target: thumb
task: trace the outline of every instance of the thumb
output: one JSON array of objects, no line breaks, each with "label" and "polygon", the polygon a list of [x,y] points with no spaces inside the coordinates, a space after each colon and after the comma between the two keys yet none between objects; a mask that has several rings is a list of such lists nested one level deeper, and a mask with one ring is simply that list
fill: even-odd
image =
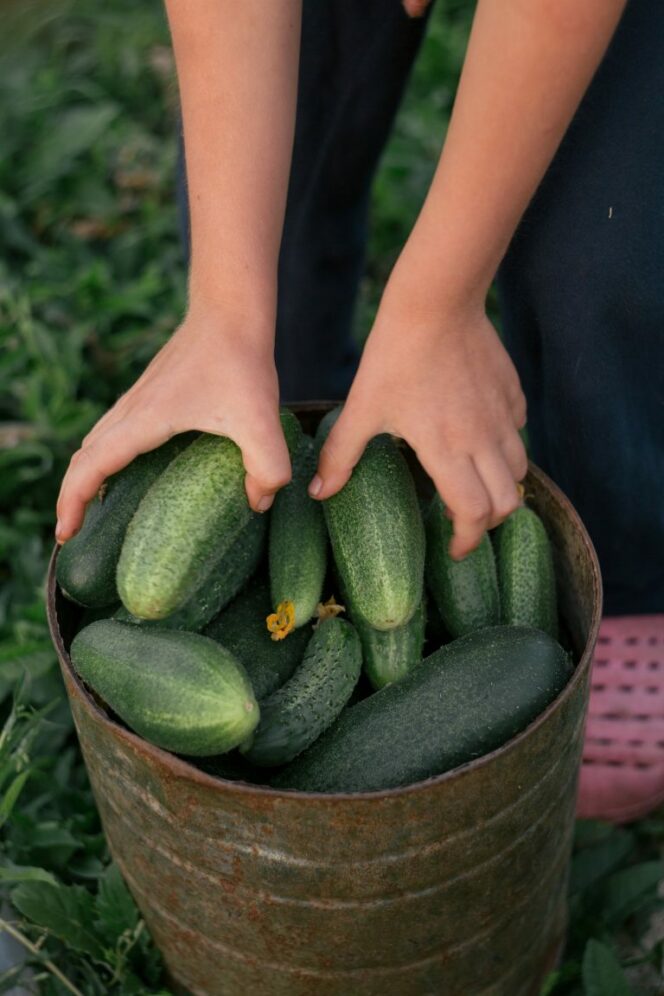
[{"label": "thumb", "polygon": [[309,492],[312,497],[323,500],[338,492],[348,480],[354,467],[362,455],[367,444],[374,434],[373,428],[370,423],[351,416],[346,405],[334,424],[320,452],[317,472],[309,486]]},{"label": "thumb", "polygon": [[245,488],[250,506],[256,512],[266,512],[272,505],[276,492],[291,480],[291,462],[278,412],[276,410],[273,415],[250,426],[236,440],[242,452],[244,466],[246,471]]}]

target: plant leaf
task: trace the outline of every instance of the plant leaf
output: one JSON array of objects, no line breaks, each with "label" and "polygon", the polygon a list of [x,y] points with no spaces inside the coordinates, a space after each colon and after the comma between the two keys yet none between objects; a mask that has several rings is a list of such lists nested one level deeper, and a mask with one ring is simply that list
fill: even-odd
[{"label": "plant leaf", "polygon": [[103,955],[103,946],[94,931],[94,897],[85,888],[78,886],[53,885],[45,882],[28,882],[18,886],[11,894],[11,900],[20,913],[61,940],[72,949],[88,954],[97,959],[101,959]]},{"label": "plant leaf", "polygon": [[139,919],[139,913],[132,897],[124,882],[118,867],[112,863],[108,868],[101,879],[95,905],[97,917],[97,929],[109,946],[115,946],[118,940],[125,931],[132,930],[136,927]]},{"label": "plant leaf", "polygon": [[597,846],[585,848],[573,856],[570,879],[570,892],[574,894],[584,892],[602,878],[619,867],[631,852],[634,846],[634,836],[629,831],[621,830],[614,830],[610,836],[601,840]]},{"label": "plant leaf", "polygon": [[30,774],[30,770],[22,772],[14,778],[0,800],[0,827],[2,827],[9,817],[16,802]]},{"label": "plant leaf", "polygon": [[648,902],[656,899],[658,886],[664,878],[664,863],[660,861],[651,861],[637,864],[616,872],[602,884],[601,912],[603,920],[610,924],[619,924]]},{"label": "plant leaf", "polygon": [[634,996],[613,950],[595,939],[589,939],[585,949],[582,970],[585,996]]},{"label": "plant leaf", "polygon": [[57,885],[57,881],[51,873],[43,868],[31,866],[7,865],[0,868],[0,882],[4,883],[15,884],[26,882],[37,881],[46,882],[52,885]]}]

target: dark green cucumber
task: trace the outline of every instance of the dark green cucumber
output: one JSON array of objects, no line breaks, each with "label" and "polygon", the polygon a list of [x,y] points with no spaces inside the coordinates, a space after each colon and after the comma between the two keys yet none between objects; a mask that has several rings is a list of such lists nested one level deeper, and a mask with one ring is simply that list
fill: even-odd
[{"label": "dark green cucumber", "polygon": [[143,619],[163,619],[182,607],[201,586],[231,546],[238,533],[254,515],[248,503],[244,486],[245,472],[240,448],[227,437],[203,434],[173,460],[144,496],[127,530],[117,569],[118,590],[123,603],[133,616]]},{"label": "dark green cucumber", "polygon": [[250,735],[259,720],[259,709],[245,671],[232,654],[208,638],[192,633],[141,628],[113,620],[104,620],[92,624],[77,634],[72,643],[70,654],[76,671],[117,715],[135,732],[157,746],[185,755],[206,756],[231,750]]},{"label": "dark green cucumber", "polygon": [[495,538],[503,623],[534,626],[543,630],[555,638],[558,634],[556,585],[551,545],[543,523],[532,509],[522,506],[513,513],[496,529]]},{"label": "dark green cucumber", "polygon": [[260,702],[288,680],[302,660],[311,632],[309,626],[298,629],[284,641],[273,641],[266,628],[265,621],[270,609],[270,596],[268,582],[264,579],[257,579],[205,628],[205,634],[224,646],[234,654],[246,669],[256,697]]},{"label": "dark green cucumber", "polygon": [[307,488],[316,471],[317,455],[313,439],[303,435],[292,460],[292,481],[276,495],[270,514],[269,547],[269,568],[272,603],[275,610],[290,603],[292,615],[288,622],[288,630],[302,626],[312,618],[321,599],[327,563],[327,533],[321,504],[310,497]]},{"label": "dark green cucumber", "polygon": [[338,618],[328,618],[314,629],[302,662],[288,682],[269,697],[261,706],[261,720],[251,736],[239,750],[253,764],[271,767],[287,763],[308,747],[332,724],[348,701],[360,676],[362,659],[360,642],[356,631],[350,623]]},{"label": "dark green cucumber", "polygon": [[211,619],[225,608],[244,586],[256,570],[263,554],[267,529],[267,517],[255,513],[241,530],[234,542],[199,588],[179,610],[161,620],[143,620],[135,617],[122,605],[113,618],[147,627],[194,631],[202,630]]},{"label": "dark green cucumber", "polygon": [[308,791],[333,792],[362,792],[382,790],[418,782],[480,757],[502,745],[529,725],[560,692],[573,672],[566,652],[545,632],[525,627],[491,627],[466,635],[434,652],[399,682],[385,688],[343,712],[335,724],[315,744],[271,780],[274,787]]},{"label": "dark green cucumber", "polygon": [[[424,530],[414,483],[404,457],[390,436],[382,435],[370,441],[346,485],[336,494],[323,502],[326,522],[338,571],[358,617],[376,629],[388,630],[407,623],[422,600],[424,561]],[[321,441],[334,413],[321,423],[317,439]]]},{"label": "dark green cucumber", "polygon": [[282,429],[291,457],[297,450],[304,435],[302,428],[298,419],[290,410],[283,408],[280,411],[280,420]]},{"label": "dark green cucumber", "polygon": [[86,510],[84,523],[79,533],[65,544],[59,552],[56,564],[56,578],[63,592],[70,600],[92,608],[100,608],[118,601],[116,582],[116,568],[126,530],[142,498],[152,484],[176,455],[196,437],[196,433],[185,433],[174,437],[162,446],[150,452],[140,455],[123,470],[109,478],[97,497],[90,502]]},{"label": "dark green cucumber", "polygon": [[426,619],[424,598],[410,620],[402,626],[386,631],[381,631],[360,622],[357,626],[362,646],[363,668],[373,688],[377,690],[402,679],[422,660]]},{"label": "dark green cucumber", "polygon": [[452,560],[448,550],[453,531],[453,524],[446,515],[439,495],[435,495],[426,518],[427,551],[426,556],[426,572],[428,588],[439,610],[446,627],[452,637],[457,637],[485,627],[497,625],[501,621],[499,593],[494,553],[489,536],[485,533],[479,546],[460,561]]}]

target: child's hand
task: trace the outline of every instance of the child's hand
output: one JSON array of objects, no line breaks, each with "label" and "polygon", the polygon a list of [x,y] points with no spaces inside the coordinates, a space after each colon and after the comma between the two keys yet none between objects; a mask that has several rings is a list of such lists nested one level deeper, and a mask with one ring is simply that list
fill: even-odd
[{"label": "child's hand", "polygon": [[518,431],[526,422],[526,404],[516,372],[482,306],[422,312],[408,297],[388,286],[347,402],[321,453],[318,474],[321,484],[315,479],[310,492],[320,498],[331,496],[343,486],[371,437],[385,431],[406,439],[433,480],[455,523],[451,555],[460,559],[478,545],[485,529],[496,525],[516,508],[520,501],[516,484],[527,472],[527,457]]},{"label": "child's hand", "polygon": [[203,318],[188,317],[131,388],[97,423],[74,455],[64,478],[57,506],[58,520],[56,537],[61,543],[73,536],[82,524],[86,505],[97,492],[106,478],[125,467],[139,454],[155,448],[177,433],[193,429],[231,437],[241,449],[246,470],[246,490],[250,505],[259,512],[269,508],[275,492],[290,479],[290,462],[278,415],[278,388],[269,335],[255,335],[246,326],[236,329],[207,315]]}]

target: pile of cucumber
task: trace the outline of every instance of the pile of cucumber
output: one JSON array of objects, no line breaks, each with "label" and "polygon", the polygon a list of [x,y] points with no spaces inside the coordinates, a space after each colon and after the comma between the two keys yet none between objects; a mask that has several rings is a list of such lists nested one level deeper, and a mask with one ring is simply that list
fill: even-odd
[{"label": "pile of cucumber", "polygon": [[400,446],[389,435],[372,439],[344,489],[326,501],[316,503],[307,492],[321,446],[337,413],[324,417],[315,438],[306,435],[294,415],[284,410],[281,417],[293,467],[292,481],[278,493],[269,514],[254,514],[246,501],[242,455],[231,439],[205,434],[184,433],[114,476],[88,509],[82,531],[62,548],[56,562],[57,581],[64,595],[84,608],[69,654],[78,674],[114,715],[150,743],[190,758],[212,774],[302,791],[362,792],[404,785],[436,775],[491,751],[525,728],[557,695],[573,672],[569,656],[559,644],[554,569],[548,536],[538,515],[524,504],[465,560],[455,563],[447,553],[452,527],[438,495],[426,502],[419,494]]}]

